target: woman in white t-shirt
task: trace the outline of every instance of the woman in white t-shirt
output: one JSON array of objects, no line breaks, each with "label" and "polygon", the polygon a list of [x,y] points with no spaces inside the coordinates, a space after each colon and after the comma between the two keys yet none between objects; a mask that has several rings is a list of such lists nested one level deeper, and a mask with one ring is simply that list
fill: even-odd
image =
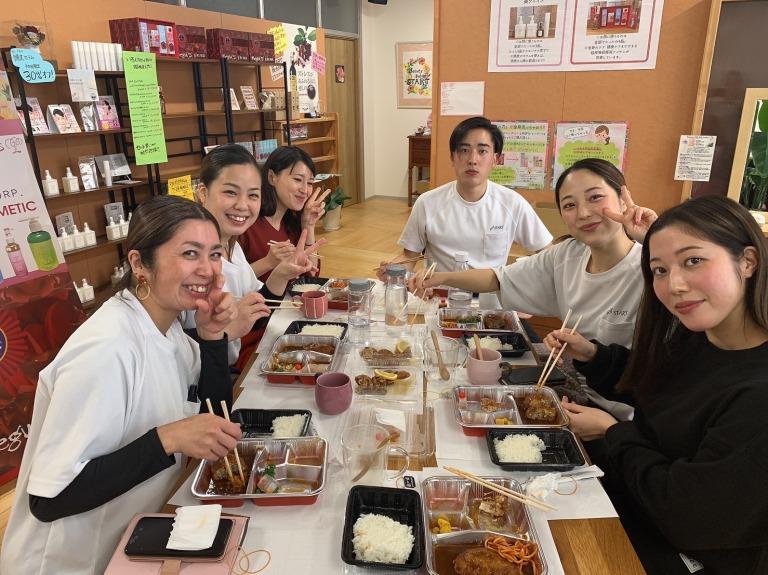
[{"label": "woman in white t-shirt", "polygon": [[[237,361],[240,350],[240,338],[251,331],[256,323],[267,318],[270,313],[264,299],[282,299],[288,281],[314,268],[306,255],[315,251],[323,242],[318,243],[304,251],[302,240],[290,257],[280,262],[264,284],[257,278],[252,266],[247,261],[237,238],[251,227],[258,217],[261,206],[261,173],[253,155],[240,145],[226,144],[215,148],[204,157],[200,173],[200,183],[197,190],[199,200],[218,222],[225,251],[222,261],[222,272],[225,278],[224,290],[231,293],[235,297],[238,314],[226,330],[230,341],[229,350],[230,365]],[[190,314],[186,314],[184,327],[194,327]]]},{"label": "woman in white t-shirt", "polygon": [[[412,288],[418,290],[444,285],[459,287],[477,292],[499,292],[503,307],[537,315],[563,318],[572,309],[571,327],[578,316],[583,316],[578,330],[585,338],[597,340],[606,345],[614,343],[629,347],[631,343],[637,309],[642,291],[642,279],[640,271],[640,242],[656,215],[652,210],[637,206],[633,203],[622,173],[609,162],[598,159],[586,159],[577,162],[563,173],[557,181],[555,193],[557,204],[571,237],[539,253],[507,266],[463,272],[437,272],[424,281],[422,272],[410,280]],[[593,401],[625,418],[632,412],[630,408],[610,402],[601,403],[599,394],[589,396]]]},{"label": "woman in white t-shirt", "polygon": [[[16,487],[15,497],[0,556],[0,573],[9,574],[101,575],[122,533],[135,513],[159,511],[183,471],[185,457],[216,460],[229,453],[241,435],[239,426],[211,413],[201,413],[201,399],[209,398],[217,407],[222,399],[231,403],[232,389],[226,356],[227,342],[225,330],[234,313],[232,296],[222,291],[221,260],[223,252],[215,219],[195,202],[172,196],[157,196],[135,209],[125,246],[131,271],[123,280],[122,288],[73,333],[50,364],[40,372],[31,425]],[[195,310],[197,326],[194,339],[185,333],[177,318],[185,310]]]}]

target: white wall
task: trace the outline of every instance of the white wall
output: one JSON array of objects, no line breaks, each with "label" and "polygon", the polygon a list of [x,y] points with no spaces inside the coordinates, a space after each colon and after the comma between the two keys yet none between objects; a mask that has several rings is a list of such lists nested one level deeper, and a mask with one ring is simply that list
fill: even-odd
[{"label": "white wall", "polygon": [[388,5],[376,5],[363,0],[361,33],[362,59],[365,184],[366,197],[379,196],[407,196],[408,135],[413,134],[418,126],[425,125],[430,109],[397,109],[395,46],[397,42],[432,41],[434,6],[433,0],[389,0]]}]

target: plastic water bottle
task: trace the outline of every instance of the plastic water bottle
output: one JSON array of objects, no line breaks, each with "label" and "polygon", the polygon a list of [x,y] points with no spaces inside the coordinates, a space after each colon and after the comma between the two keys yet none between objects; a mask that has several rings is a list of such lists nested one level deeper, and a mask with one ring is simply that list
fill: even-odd
[{"label": "plastic water bottle", "polygon": [[[470,307],[472,296],[472,292],[459,288],[450,287],[448,291],[448,306],[451,308],[466,308]],[[468,256],[467,252],[460,251],[454,253],[454,267],[453,271],[458,272],[469,270]]]},{"label": "plastic water bottle", "polygon": [[406,278],[406,268],[401,265],[390,265],[386,267],[387,273],[387,280],[385,288],[385,325],[390,326],[401,326],[407,323],[408,290],[405,282]]}]

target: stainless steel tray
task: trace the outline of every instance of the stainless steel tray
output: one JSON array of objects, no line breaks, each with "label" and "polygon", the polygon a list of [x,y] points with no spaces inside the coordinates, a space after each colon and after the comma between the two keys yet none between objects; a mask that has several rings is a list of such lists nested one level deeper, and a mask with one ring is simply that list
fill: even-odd
[{"label": "stainless steel tray", "polygon": [[[560,428],[565,427],[569,424],[569,420],[556,393],[548,387],[544,387],[539,391],[551,401],[557,412],[555,420],[551,423],[533,423],[525,417],[525,410],[521,400],[534,394],[536,386],[457,386],[453,391],[454,412],[457,422],[463,427],[469,429],[477,428],[482,429],[507,429],[519,427],[534,428]],[[485,412],[480,407],[480,402],[483,397],[500,403],[499,409],[492,412]],[[505,417],[510,420],[510,424],[497,424],[496,419]],[[460,398],[463,392],[465,401]]]},{"label": "stainless steel tray", "polygon": [[[327,442],[321,437],[306,437],[285,439],[248,439],[239,441],[237,447],[242,463],[246,460],[252,462],[248,468],[247,486],[244,493],[222,494],[220,489],[222,484],[215,481],[212,475],[219,462],[202,461],[198,467],[191,487],[192,493],[196,498],[203,500],[270,500],[279,504],[281,500],[315,498],[325,487],[327,468]],[[280,487],[277,493],[256,493],[256,483],[268,465],[275,465],[275,479]],[[234,457],[230,455],[229,460],[232,466],[236,469]]]},{"label": "stainless steel tray", "polygon": [[[460,477],[429,477],[422,481],[422,503],[426,536],[426,559],[428,572],[433,575],[444,575],[444,571],[438,571],[438,546],[459,546],[474,545],[481,548],[485,537],[496,535],[533,542],[539,545],[538,536],[525,506],[515,501],[509,500],[506,512],[497,520],[479,512],[478,508],[484,497],[495,495],[493,491]],[[520,484],[513,479],[506,477],[483,477],[486,481],[519,492],[523,491]],[[448,519],[452,528],[451,533],[437,534],[432,532],[440,515]],[[548,572],[545,558],[540,550],[537,558],[539,573],[543,575]]]},{"label": "stainless steel tray", "polygon": [[299,372],[275,371],[270,369],[270,363],[273,355],[281,351],[285,345],[304,345],[313,343],[328,344],[334,345],[334,352],[331,361],[327,370],[328,372],[335,371],[342,356],[341,349],[341,340],[334,336],[317,336],[309,335],[289,334],[280,336],[276,339],[266,359],[261,364],[261,372],[266,375],[289,376],[293,375],[297,378],[302,377],[319,375],[323,372],[308,370]]}]

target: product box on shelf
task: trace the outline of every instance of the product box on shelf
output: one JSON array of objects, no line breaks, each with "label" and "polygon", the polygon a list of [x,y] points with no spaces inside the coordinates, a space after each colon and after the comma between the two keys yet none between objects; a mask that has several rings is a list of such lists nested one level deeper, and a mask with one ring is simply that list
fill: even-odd
[{"label": "product box on shelf", "polygon": [[207,48],[206,31],[204,27],[181,25],[176,25],[178,53],[179,58],[186,59],[190,59],[197,58],[202,59],[207,58]]},{"label": "product box on shelf", "polygon": [[270,34],[256,33],[249,33],[250,47],[250,57],[251,61],[259,63],[276,63],[275,54],[274,36]]},{"label": "product box on shelf", "polygon": [[238,61],[249,61],[249,48],[250,42],[249,33],[239,31],[216,28],[217,29],[206,29],[206,37],[207,41],[208,57],[217,59],[222,57]]},{"label": "product box on shelf", "polygon": [[172,22],[146,19],[142,18],[127,18],[125,19],[110,20],[109,24],[112,42],[121,44],[124,50],[150,52],[166,57],[178,58],[176,25]]}]

